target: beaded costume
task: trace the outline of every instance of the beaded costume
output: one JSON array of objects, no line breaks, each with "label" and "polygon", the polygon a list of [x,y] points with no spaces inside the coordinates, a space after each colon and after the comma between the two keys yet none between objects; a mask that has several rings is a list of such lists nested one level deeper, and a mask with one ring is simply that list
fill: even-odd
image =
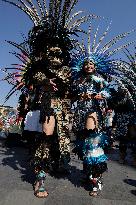
[{"label": "beaded costume", "polygon": [[[121,66],[123,62],[118,60],[112,59],[112,55],[116,53],[119,50],[129,45],[127,44],[111,50],[113,45],[117,43],[121,39],[127,36],[129,32],[117,36],[111,40],[103,46],[102,42],[108,32],[109,26],[100,38],[97,44],[98,27],[94,35],[94,39],[91,44],[90,40],[92,40],[92,32],[91,34],[92,26],[88,33],[88,45],[82,44],[77,55],[74,56],[71,64],[73,72],[72,71],[73,83],[73,90],[74,96],[76,92],[77,98],[73,99],[76,101],[77,105],[75,113],[75,123],[77,137],[76,150],[79,155],[83,160],[84,170],[92,186],[92,192],[89,194],[94,197],[101,188],[101,175],[107,168],[106,162],[107,158],[104,152],[104,150],[109,143],[108,137],[103,133],[101,129],[102,117],[102,112],[100,100],[96,100],[94,97],[99,93],[103,98],[108,100],[112,100],[112,94],[110,90],[109,86],[105,79],[112,77],[114,81],[118,82],[122,90],[126,90],[129,94],[129,92],[126,86],[127,79],[121,70]],[[95,129],[93,130],[84,129],[87,118],[89,118],[91,113],[96,113],[99,122],[98,125],[98,130],[96,130],[97,126],[95,121]],[[94,66],[96,73],[85,73],[83,67],[85,62],[86,63],[91,62]],[[89,95],[92,97],[83,97]],[[126,64],[124,61],[124,67]],[[118,78],[120,75],[120,79]]]},{"label": "beaded costume", "polygon": [[[27,111],[37,109],[41,111],[40,118],[40,123],[44,123],[46,119],[50,120],[50,116],[54,116],[57,123],[56,124],[54,134],[59,147],[60,157],[60,163],[68,164],[70,157],[70,140],[68,134],[70,110],[71,103],[69,95],[70,77],[70,71],[69,64],[71,57],[70,57],[72,49],[77,47],[78,43],[77,37],[77,33],[83,31],[80,27],[81,24],[92,18],[97,18],[97,16],[91,14],[87,15],[83,15],[84,12],[81,11],[71,14],[78,0],[69,1],[71,0],[50,0],[47,5],[47,1],[39,1],[35,2],[29,1],[13,1],[3,0],[17,7],[28,15],[28,16],[32,21],[34,25],[32,29],[29,32],[28,36],[22,44],[18,44],[14,42],[8,42],[20,50],[21,53],[14,52],[13,54],[22,61],[22,65],[17,65],[13,68],[18,71],[9,75],[9,79],[14,81],[15,77],[21,79],[17,79],[14,87],[12,90],[7,96],[6,100],[19,88],[24,94],[24,90],[28,89],[29,102],[27,106],[28,107]],[[36,152],[36,159],[37,157],[43,158],[42,150],[39,148]],[[51,87],[50,83],[50,79],[54,79],[53,83],[55,84],[56,88]],[[34,86],[30,94],[30,86]],[[50,139],[46,144],[51,143]]]},{"label": "beaded costume", "polygon": [[[20,50],[21,54],[17,52],[13,53],[22,63],[21,65],[15,64],[15,67],[5,69],[14,69],[17,71],[9,74],[7,79],[15,86],[7,96],[6,101],[18,88],[23,93],[27,90],[29,100],[26,100],[27,96],[23,94],[24,98],[21,102],[25,111],[40,112],[40,122],[44,127],[45,122],[48,124],[51,118],[55,117],[55,124],[54,133],[47,137],[46,133],[42,133],[41,137],[41,141],[35,153],[34,160],[35,158],[36,169],[44,169],[46,165],[51,166],[55,164],[54,172],[60,167],[66,167],[70,159],[70,140],[68,135],[69,125],[70,108],[71,104],[69,92],[70,84],[70,69],[69,65],[71,58],[71,51],[78,46],[77,33],[82,31],[81,24],[92,18],[97,18],[97,16],[90,14],[85,16],[83,11],[79,11],[71,15],[76,4],[77,4],[78,0],[49,0],[47,5],[46,0],[33,1],[29,0],[14,1],[2,0],[17,7],[28,15],[34,24],[33,28],[29,31],[28,37],[20,44],[13,42],[8,42]],[[15,81],[13,80],[16,78],[20,78]],[[30,93],[30,87],[32,88]]]},{"label": "beaded costume", "polygon": [[108,83],[101,77],[99,77],[95,75],[86,76],[82,75],[78,79],[74,81],[74,88],[73,86],[74,92],[78,95],[77,98],[77,107],[75,110],[75,119],[74,123],[75,125],[75,129],[79,130],[83,130],[84,128],[84,124],[87,113],[91,113],[95,112],[99,113],[100,117],[99,115],[100,119],[102,116],[101,114],[102,110],[101,110],[102,108],[100,104],[101,103],[94,99],[85,99],[87,100],[82,99],[82,95],[83,93],[87,93],[91,95],[94,95],[98,93],[98,92],[102,94],[103,96],[107,98],[110,97],[110,92],[107,87],[108,85]]},{"label": "beaded costume", "polygon": [[122,92],[118,89],[118,91],[120,91],[118,95],[118,102],[117,104],[113,106],[115,111],[114,121],[113,121],[115,129],[114,135],[119,142],[120,158],[120,162],[123,163],[125,162],[125,159],[127,155],[127,148],[131,149],[132,151],[133,161],[134,167],[136,164],[136,150],[135,152],[136,146],[136,98],[136,94],[135,96],[136,88],[136,82],[135,63],[135,54],[133,55],[132,56],[131,52],[127,49],[124,51],[129,61],[126,61],[126,65],[125,66],[121,65],[121,69],[124,70],[125,79],[127,79],[126,83],[126,87],[127,89]]},{"label": "beaded costume", "polygon": [[[5,69],[6,71],[10,69],[14,72],[8,73],[5,79],[14,87],[7,95],[6,100],[17,90],[21,90],[22,94],[22,99],[20,100],[21,106],[20,106],[23,118],[28,111],[32,112],[32,116],[40,111],[39,122],[43,125],[47,120],[47,125],[53,115],[56,123],[53,135],[47,137],[46,133],[41,133],[40,142],[37,147],[34,158],[35,170],[39,187],[35,192],[36,196],[40,197],[39,192],[45,191],[43,187],[45,177],[44,166],[51,166],[55,167],[54,172],[61,165],[67,166],[70,159],[70,140],[68,134],[71,100],[71,96],[77,89],[77,98],[78,102],[76,111],[76,129],[80,132],[84,127],[84,121],[86,114],[96,111],[99,119],[101,116],[100,104],[93,99],[89,100],[82,100],[82,93],[85,92],[95,95],[99,91],[103,97],[108,98],[110,94],[107,83],[104,77],[110,76],[120,83],[117,70],[120,70],[122,79],[125,76],[119,66],[125,63],[111,59],[111,56],[121,49],[130,45],[131,43],[110,50],[119,40],[129,35],[132,31],[121,34],[115,37],[100,48],[101,44],[109,29],[109,26],[96,44],[98,29],[97,27],[91,47],[90,46],[90,29],[88,33],[88,49],[86,49],[82,42],[80,44],[77,39],[77,33],[82,31],[81,24],[92,18],[97,18],[97,16],[90,14],[85,16],[81,10],[71,15],[71,14],[78,0],[49,0],[48,6],[45,0],[39,0],[35,1],[29,0],[2,0],[17,7],[28,15],[34,24],[33,28],[29,31],[28,37],[20,44],[9,41],[9,43],[21,51],[21,53],[17,52],[12,53],[20,60],[22,64],[13,64],[13,67]],[[84,162],[88,175],[92,181],[99,181],[98,177],[106,170],[107,166],[105,161],[107,158],[104,154],[103,149],[108,143],[107,137],[99,130],[94,133],[89,130],[87,132],[82,146]],[[86,59],[92,61],[96,67],[97,74],[87,77],[82,75],[81,71],[83,64]],[[70,68],[72,66],[72,76]],[[71,81],[75,84],[71,86]],[[71,95],[71,87],[73,90]],[[77,126],[80,122],[80,127]],[[93,189],[96,188],[94,184]],[[79,82],[81,78],[81,83]],[[74,87],[76,85],[76,90]],[[123,89],[125,84],[124,82]]]}]

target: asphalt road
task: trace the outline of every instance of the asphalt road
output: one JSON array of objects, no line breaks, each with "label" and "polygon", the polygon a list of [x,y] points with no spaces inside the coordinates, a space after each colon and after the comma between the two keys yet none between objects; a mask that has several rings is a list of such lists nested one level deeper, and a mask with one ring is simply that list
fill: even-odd
[{"label": "asphalt road", "polygon": [[77,159],[72,153],[71,157],[71,161],[69,165],[70,173],[69,175],[60,177],[55,177],[47,175],[46,180],[46,188],[49,193],[48,199],[40,199],[36,198],[33,194],[33,190],[32,185],[34,178],[32,174],[32,171],[27,163],[28,153],[27,149],[22,147],[17,147],[9,148],[5,147],[3,141],[0,141],[0,205],[136,205],[136,169],[131,165],[132,161],[130,152],[128,152],[128,162],[124,165],[119,164],[118,160],[119,158],[119,153],[118,149],[113,149],[109,156],[108,166],[109,170],[103,175],[104,181],[104,186],[101,194],[95,198],[90,197],[88,192],[83,185],[80,180],[82,176],[82,162]]}]

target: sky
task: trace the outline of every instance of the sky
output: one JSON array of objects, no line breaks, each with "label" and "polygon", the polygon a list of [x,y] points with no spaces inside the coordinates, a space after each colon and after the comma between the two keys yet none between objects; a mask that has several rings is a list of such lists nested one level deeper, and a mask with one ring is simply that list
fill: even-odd
[{"label": "sky", "polygon": [[[101,24],[101,29],[106,29],[106,24],[112,20],[112,24],[111,24],[109,33],[106,40],[110,39],[119,34],[123,32],[129,31],[136,27],[136,0],[79,0],[79,1],[76,7],[76,11],[79,10],[83,10],[88,13],[97,14],[95,15],[101,16],[108,20],[104,23]],[[26,35],[27,37],[28,31],[32,28],[33,24],[26,14],[17,8],[0,0],[0,68],[9,67],[13,63],[18,62],[16,58],[8,52],[15,50],[15,49],[4,40],[14,41],[19,43],[23,41],[22,34]],[[0,81],[0,105],[4,103],[5,96],[9,91],[12,87],[6,82]],[[18,102],[18,98],[20,93],[16,93],[4,104],[11,106],[16,107]],[[128,39],[130,41],[136,40],[136,34],[132,34]],[[3,77],[3,73],[1,71],[0,75],[0,79],[4,78]],[[119,53],[119,58],[125,54]],[[129,51],[133,50],[132,46]]]}]

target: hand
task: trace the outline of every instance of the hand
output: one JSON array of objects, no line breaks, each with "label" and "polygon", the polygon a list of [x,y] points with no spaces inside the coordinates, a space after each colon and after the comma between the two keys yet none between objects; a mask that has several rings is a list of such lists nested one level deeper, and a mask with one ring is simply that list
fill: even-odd
[{"label": "hand", "polygon": [[91,98],[90,95],[91,94],[86,93],[82,93],[80,96],[80,97],[82,100],[86,100]]},{"label": "hand", "polygon": [[105,115],[106,115],[106,109],[104,107],[102,110],[102,114]]},{"label": "hand", "polygon": [[107,112],[108,113],[112,113],[112,109],[108,109]]},{"label": "hand", "polygon": [[80,96],[82,100],[84,100],[93,99],[94,97],[92,94],[88,93],[82,93]]},{"label": "hand", "polygon": [[94,97],[94,95],[89,93],[86,93],[86,98],[89,99],[93,99]]},{"label": "hand", "polygon": [[52,82],[57,78],[53,78],[49,80],[49,82],[52,87],[54,91],[58,91],[58,89],[56,85],[56,83]]},{"label": "hand", "polygon": [[98,94],[94,96],[94,99],[101,100],[103,100],[105,98],[103,97],[102,96],[99,92]]}]

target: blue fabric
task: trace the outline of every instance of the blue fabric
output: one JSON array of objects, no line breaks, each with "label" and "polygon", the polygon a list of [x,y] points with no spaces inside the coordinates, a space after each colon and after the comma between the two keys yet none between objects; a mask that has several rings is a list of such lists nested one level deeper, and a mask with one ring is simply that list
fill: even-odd
[{"label": "blue fabric", "polygon": [[102,148],[106,148],[104,147],[109,145],[109,137],[105,134],[101,132],[99,133],[100,141],[100,145]]},{"label": "blue fabric", "polygon": [[104,162],[109,159],[108,158],[104,153],[103,155],[102,155],[98,157],[90,157],[92,158],[88,157],[85,157],[84,160],[84,164],[92,164],[90,165],[96,164],[100,164],[98,163]]},{"label": "blue fabric", "polygon": [[47,177],[46,176],[45,172],[42,170],[38,173],[37,178],[39,179]]},{"label": "blue fabric", "polygon": [[[84,158],[84,163],[87,164],[97,164],[103,162],[104,162],[109,158],[104,154],[100,155],[96,157],[94,157],[90,156],[89,150],[91,153],[93,150],[97,150],[97,149],[101,148],[100,151],[109,144],[108,136],[101,132],[100,133],[94,132],[95,133],[90,133],[89,137],[85,140],[83,148]],[[99,154],[99,149],[98,152]]]},{"label": "blue fabric", "polygon": [[100,114],[101,116],[100,109],[100,101],[95,99],[89,99],[83,100],[81,99],[81,95],[84,93],[96,95],[96,94],[101,93],[104,98],[110,98],[110,92],[108,88],[108,83],[102,78],[96,75],[81,76],[82,74],[81,72],[81,75],[77,75],[76,79],[74,80],[72,85],[73,85],[72,89],[74,97],[76,96],[77,103],[77,107],[75,110],[75,116],[74,124],[77,130],[81,130],[84,129],[85,119],[86,121],[86,116],[91,113],[96,112],[98,115],[98,119]]},{"label": "blue fabric", "polygon": [[[110,91],[108,87],[108,82],[103,79],[103,78],[96,75],[91,75],[86,77],[85,76],[83,81],[83,76],[77,75],[73,82],[73,88],[72,86],[73,91],[74,93],[74,91],[79,94],[84,93],[89,93],[93,94],[102,93],[103,96],[107,98],[108,98],[112,95],[110,95]],[[81,78],[83,82],[84,81],[84,83],[81,82]],[[102,85],[102,89],[101,87]]]},{"label": "blue fabric", "polygon": [[97,133],[92,133],[94,134],[90,133],[90,135],[86,140],[84,146],[85,149],[93,150],[94,147],[93,146],[91,142],[91,139],[96,138],[96,137],[99,138],[99,142],[98,146],[104,148],[104,147],[109,145],[109,137],[105,134],[101,132]]}]

